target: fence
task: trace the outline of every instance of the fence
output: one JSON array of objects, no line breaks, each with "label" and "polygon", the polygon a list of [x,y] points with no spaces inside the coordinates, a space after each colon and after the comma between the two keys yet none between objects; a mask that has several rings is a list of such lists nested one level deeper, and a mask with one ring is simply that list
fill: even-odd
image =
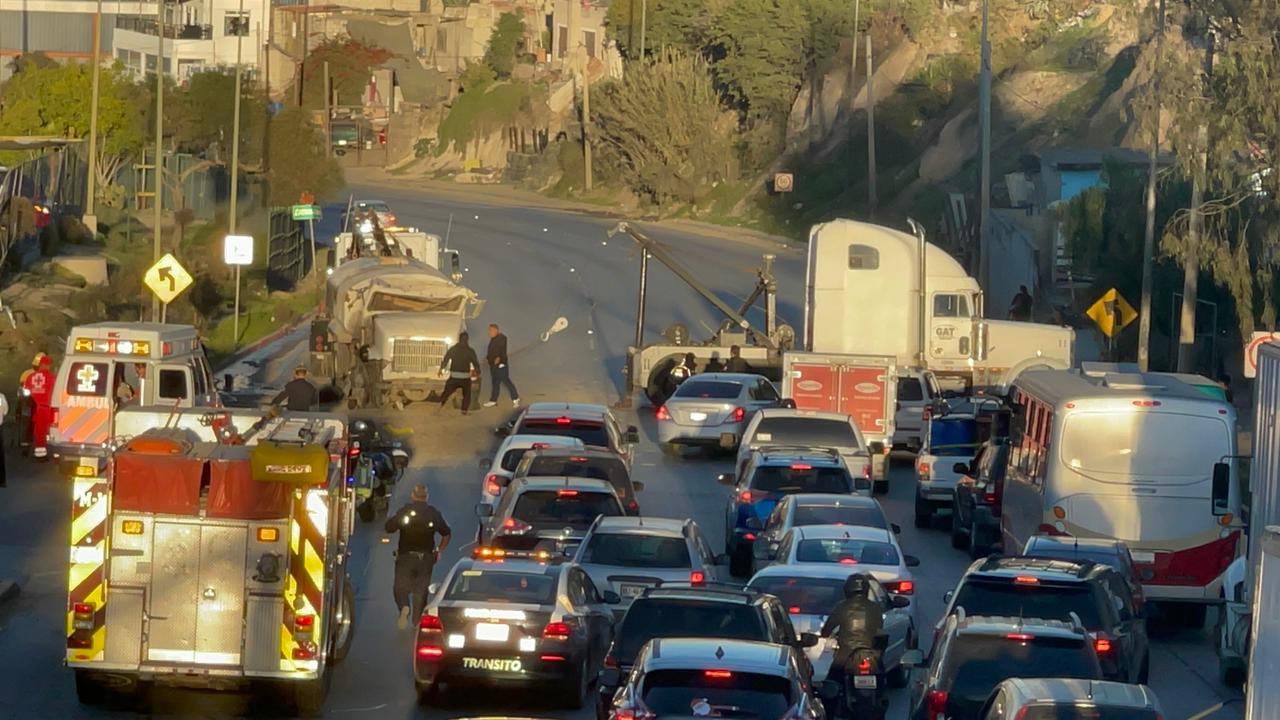
[{"label": "fence", "polygon": [[[200,157],[184,153],[175,153],[165,156],[166,181],[162,183],[163,207],[168,211],[180,208],[190,209],[199,220],[213,220],[218,209],[228,204],[230,193],[230,176],[226,168],[218,165],[191,170],[203,161]],[[151,161],[154,156],[149,153],[136,163],[121,170],[117,177],[117,183],[123,190],[126,198],[137,198],[142,201],[129,202],[129,206],[139,209],[151,207],[150,198],[154,188]],[[246,207],[255,202],[257,185],[242,178],[239,188],[239,202]],[[180,194],[175,192],[173,180],[181,177]]]},{"label": "fence", "polygon": [[270,212],[266,280],[269,291],[290,291],[310,272],[311,260],[309,246],[305,236],[303,223],[292,220],[290,208],[277,208]]}]

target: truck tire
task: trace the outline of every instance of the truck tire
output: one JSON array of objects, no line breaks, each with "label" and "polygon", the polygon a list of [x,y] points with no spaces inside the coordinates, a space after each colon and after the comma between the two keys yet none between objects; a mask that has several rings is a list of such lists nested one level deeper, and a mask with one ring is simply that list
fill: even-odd
[{"label": "truck tire", "polygon": [[914,509],[914,527],[921,529],[927,529],[931,527],[933,514],[933,510],[931,506],[920,498],[917,493],[915,500]]},{"label": "truck tire", "polygon": [[91,706],[98,706],[105,703],[109,694],[105,684],[101,682],[97,674],[87,670],[75,669],[75,683],[77,699],[81,704]]},{"label": "truck tire", "polygon": [[292,695],[292,708],[298,717],[318,717],[322,714],[329,687],[331,671],[326,667],[321,670],[321,676],[314,680],[287,682],[288,690]]},{"label": "truck tire", "polygon": [[[341,662],[348,656],[354,637],[355,613],[355,601],[353,588],[349,578],[344,578],[338,615],[335,615],[336,623],[333,648],[331,652],[331,658],[335,664]],[[339,615],[342,619],[337,619]]]}]

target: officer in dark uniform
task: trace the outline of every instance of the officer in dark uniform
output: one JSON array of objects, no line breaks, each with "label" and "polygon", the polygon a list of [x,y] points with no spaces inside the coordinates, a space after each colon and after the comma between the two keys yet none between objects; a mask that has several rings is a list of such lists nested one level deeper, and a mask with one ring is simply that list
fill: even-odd
[{"label": "officer in dark uniform", "polygon": [[290,411],[311,411],[318,410],[319,402],[318,392],[314,385],[307,379],[308,371],[305,366],[298,366],[295,370],[293,380],[286,384],[285,388],[273,399],[272,404],[277,406],[282,400],[286,401],[286,408]]},{"label": "officer in dark uniform", "polygon": [[[832,670],[843,668],[846,677],[857,672],[854,660],[856,654],[869,652],[875,650],[875,637],[883,632],[883,606],[869,597],[870,581],[867,575],[858,572],[847,579],[844,586],[845,598],[834,607],[819,634],[824,638],[835,636],[837,641],[837,650],[831,665]],[[836,676],[830,679],[840,679]]]},{"label": "officer in dark uniform", "polygon": [[[386,520],[385,529],[387,533],[399,532],[398,546],[396,557],[393,594],[399,610],[398,626],[402,631],[409,627],[410,617],[419,618],[427,600],[428,589],[435,563],[450,541],[451,529],[438,509],[428,503],[428,488],[420,483],[412,490],[411,501]],[[440,538],[439,548],[435,543],[437,534]]]}]

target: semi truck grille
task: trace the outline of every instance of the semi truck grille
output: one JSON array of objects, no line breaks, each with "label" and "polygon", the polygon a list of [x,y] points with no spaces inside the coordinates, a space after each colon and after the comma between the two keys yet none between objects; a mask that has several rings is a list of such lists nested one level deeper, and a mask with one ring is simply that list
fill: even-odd
[{"label": "semi truck grille", "polygon": [[393,340],[391,369],[396,372],[417,373],[426,373],[435,372],[439,367],[447,350],[447,345],[442,340],[422,340],[402,338],[397,338]]}]

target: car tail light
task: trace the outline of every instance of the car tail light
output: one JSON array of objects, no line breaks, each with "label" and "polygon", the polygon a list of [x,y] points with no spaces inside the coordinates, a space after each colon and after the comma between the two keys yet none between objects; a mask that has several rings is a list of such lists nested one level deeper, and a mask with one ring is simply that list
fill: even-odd
[{"label": "car tail light", "polygon": [[579,491],[570,489],[562,489],[557,492],[557,497],[575,497],[579,495]]},{"label": "car tail light", "polygon": [[639,507],[637,501],[633,499],[627,503],[627,509],[630,511],[638,511]]},{"label": "car tail light", "polygon": [[1026,633],[1010,633],[1006,635],[1006,639],[1021,642],[1029,642],[1034,640],[1034,636]]},{"label": "car tail light", "polygon": [[690,584],[704,584],[706,580],[705,572],[696,570],[690,573]]},{"label": "car tail light", "polygon": [[1041,523],[1036,530],[1036,534],[1039,534],[1054,537],[1068,537],[1070,534],[1054,525],[1046,523]]},{"label": "car tail light", "polygon": [[1131,403],[1135,406],[1142,407],[1156,407],[1161,406],[1161,402],[1157,400],[1136,400]]},{"label": "car tail light", "polygon": [[845,557],[838,560],[839,564],[848,565],[854,565],[858,564],[858,560],[851,557]]},{"label": "car tail light", "polygon": [[569,640],[571,633],[571,628],[568,623],[560,622],[548,623],[544,628],[543,633],[543,639],[562,640]]},{"label": "car tail light", "polygon": [[730,421],[736,423],[744,422],[745,417],[745,409],[742,407],[735,407],[730,417]]},{"label": "car tail light", "polygon": [[789,614],[801,614],[801,606],[792,606],[788,608]]},{"label": "car tail light", "polygon": [[417,646],[417,654],[419,658],[426,659],[440,659],[444,654],[444,650],[440,645],[426,644]]},{"label": "car tail light", "polygon": [[603,666],[607,668],[615,668],[615,669],[619,667],[616,657],[611,653],[605,656],[603,663]]},{"label": "car tail light", "polygon": [[318,652],[318,647],[314,642],[306,641],[300,641],[293,649],[291,654],[293,660],[311,660],[315,659]]},{"label": "car tail light", "polygon": [[863,658],[858,664],[857,669],[859,675],[869,675],[872,671],[872,662],[867,658]]},{"label": "car tail light", "polygon": [[752,502],[754,497],[753,493],[749,490],[742,490],[739,495],[739,499],[741,502],[748,503]]},{"label": "car tail light", "polygon": [[656,419],[660,421],[667,421],[671,420],[671,416],[667,408],[663,405],[664,406],[659,406],[656,412]]},{"label": "car tail light", "polygon": [[557,417],[555,421],[557,425],[572,425],[572,419],[566,416],[560,416],[562,417]]},{"label": "car tail light", "polygon": [[486,477],[486,494],[495,496],[501,493],[502,487],[499,475],[491,474]]},{"label": "car tail light", "polygon": [[428,614],[424,614],[420,619],[419,624],[419,629],[423,631],[443,631],[443,626],[441,621],[438,616]]},{"label": "car tail light", "polygon": [[639,708],[622,708],[615,711],[613,717],[617,720],[651,720],[655,717],[653,713],[647,711]]},{"label": "car tail light", "polygon": [[914,593],[914,582],[911,580],[902,580],[885,583],[886,589],[891,593],[902,595],[910,595]]},{"label": "car tail light", "polygon": [[808,464],[802,464],[799,463],[790,465],[790,469],[794,471],[805,471],[812,470],[812,465]]},{"label": "car tail light", "polygon": [[752,532],[746,532],[743,536],[743,540],[754,541],[757,539],[757,535]]},{"label": "car tail light", "polygon": [[353,458],[359,456],[361,451],[360,445],[358,441],[353,443],[348,449],[348,456]]},{"label": "car tail light", "polygon": [[920,462],[917,466],[917,472],[920,479],[927,482],[930,478],[930,465],[926,462]]},{"label": "car tail light", "polygon": [[1040,581],[1039,579],[1033,576],[1017,576],[1014,580],[1015,584],[1026,585],[1038,585]]},{"label": "car tail light", "polygon": [[315,625],[315,616],[309,614],[305,615],[296,615],[294,618],[294,630],[295,638],[302,636],[309,636],[313,633]]},{"label": "car tail light", "polygon": [[995,492],[989,490],[984,492],[982,496],[983,502],[989,504],[993,504],[997,501],[997,497]]},{"label": "car tail light", "polygon": [[928,720],[945,720],[945,716],[948,699],[948,692],[939,690],[931,690],[927,696],[927,716]]},{"label": "car tail light", "polygon": [[1094,646],[1095,652],[1099,655],[1103,655],[1111,653],[1113,649],[1113,643],[1109,638],[1100,636],[1094,638]]},{"label": "car tail light", "polygon": [[870,459],[867,464],[863,466],[862,473],[862,477],[867,480],[871,479],[872,475],[872,469]]},{"label": "car tail light", "polygon": [[732,672],[728,670],[712,669],[704,670],[704,676],[709,679],[728,679],[732,677]]},{"label": "car tail light", "polygon": [[507,534],[522,534],[530,531],[533,527],[527,523],[512,517],[507,517],[502,524],[502,531]]},{"label": "car tail light", "polygon": [[544,654],[540,656],[540,660],[548,662],[563,662],[567,659],[562,655]]}]

